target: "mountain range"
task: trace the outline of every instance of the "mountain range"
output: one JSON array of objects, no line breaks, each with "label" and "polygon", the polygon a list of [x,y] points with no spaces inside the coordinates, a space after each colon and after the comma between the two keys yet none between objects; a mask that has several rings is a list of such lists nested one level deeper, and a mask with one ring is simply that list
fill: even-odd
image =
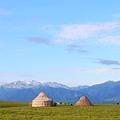
[{"label": "mountain range", "polygon": [[96,84],[91,86],[86,86],[88,85],[82,86],[71,87],[55,82],[51,82],[41,83],[34,80],[30,81],[16,81],[9,83],[0,83],[0,100],[18,101],[23,102],[28,102],[34,99],[39,93],[43,91],[44,92],[51,98],[55,101],[59,101],[76,102],[81,96],[85,95],[93,102],[98,102],[96,103],[105,102],[119,102],[120,100],[120,81],[115,82],[113,81],[108,81],[100,84]]}]

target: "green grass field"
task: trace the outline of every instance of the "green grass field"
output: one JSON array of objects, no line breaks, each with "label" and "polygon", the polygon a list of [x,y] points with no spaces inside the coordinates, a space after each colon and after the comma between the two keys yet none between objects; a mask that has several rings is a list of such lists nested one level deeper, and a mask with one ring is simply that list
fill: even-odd
[{"label": "green grass field", "polygon": [[27,105],[29,104],[25,103],[11,102],[0,101],[0,120],[120,120],[120,105],[96,105],[88,107],[80,107],[68,105],[62,105],[51,107],[42,107],[34,108]]}]

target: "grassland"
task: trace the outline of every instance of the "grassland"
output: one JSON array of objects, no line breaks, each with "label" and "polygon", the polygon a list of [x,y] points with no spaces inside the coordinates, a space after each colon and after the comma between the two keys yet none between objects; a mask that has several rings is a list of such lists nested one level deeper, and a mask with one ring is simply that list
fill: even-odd
[{"label": "grassland", "polygon": [[120,105],[96,105],[88,107],[80,107],[68,105],[61,105],[53,107],[43,107],[35,108],[28,106],[28,104],[27,103],[23,103],[11,102],[0,101],[0,120],[120,120]]}]

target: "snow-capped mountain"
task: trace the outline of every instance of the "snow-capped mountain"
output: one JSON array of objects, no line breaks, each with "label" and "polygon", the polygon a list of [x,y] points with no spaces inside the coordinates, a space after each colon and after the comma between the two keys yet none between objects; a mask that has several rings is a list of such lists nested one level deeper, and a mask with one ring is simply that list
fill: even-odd
[{"label": "snow-capped mountain", "polygon": [[4,82],[0,82],[0,86],[3,86],[8,83]]},{"label": "snow-capped mountain", "polygon": [[34,80],[30,81],[16,81],[9,83],[0,83],[0,87],[1,86],[5,88],[29,88],[40,85],[42,84],[39,82],[37,82]]},{"label": "snow-capped mountain", "polygon": [[83,86],[69,87],[68,86],[55,82],[47,82],[43,83],[33,80],[31,81],[16,81],[9,83],[3,82],[5,83],[0,83],[0,87],[3,86],[1,87],[8,88],[16,88],[20,89],[25,88],[30,88],[39,86],[43,86],[43,87],[47,86],[55,88],[63,88],[67,89],[76,90],[76,91],[89,87],[86,85],[87,86]]},{"label": "snow-capped mountain", "polygon": [[30,88],[38,86],[47,86],[55,88],[64,88],[69,89],[69,87],[65,85],[59,84],[61,83],[53,82],[46,82],[44,83],[38,82],[34,80],[30,81],[16,81],[9,83],[4,82],[6,83],[0,83],[0,87],[1,86],[5,88],[20,88],[18,89],[25,88]]},{"label": "snow-capped mountain", "polygon": [[76,90],[78,90],[89,87],[87,86],[83,86],[69,87],[60,83],[54,82],[47,82],[43,83],[33,80],[31,81],[16,81],[9,83],[4,82],[0,83],[0,87],[1,86],[5,88],[20,88],[18,89],[25,88],[30,88],[38,86],[47,86],[55,88],[62,88]]},{"label": "snow-capped mountain", "polygon": [[62,88],[69,89],[71,88],[67,86],[56,82],[46,82],[42,84],[45,86],[47,86],[55,88]]}]

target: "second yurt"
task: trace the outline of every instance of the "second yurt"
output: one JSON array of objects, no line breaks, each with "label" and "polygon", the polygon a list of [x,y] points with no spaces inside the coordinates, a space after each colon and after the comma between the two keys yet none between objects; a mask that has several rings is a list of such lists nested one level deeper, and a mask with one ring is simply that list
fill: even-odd
[{"label": "second yurt", "polygon": [[76,103],[75,106],[93,106],[93,105],[90,101],[86,96],[82,96]]}]

